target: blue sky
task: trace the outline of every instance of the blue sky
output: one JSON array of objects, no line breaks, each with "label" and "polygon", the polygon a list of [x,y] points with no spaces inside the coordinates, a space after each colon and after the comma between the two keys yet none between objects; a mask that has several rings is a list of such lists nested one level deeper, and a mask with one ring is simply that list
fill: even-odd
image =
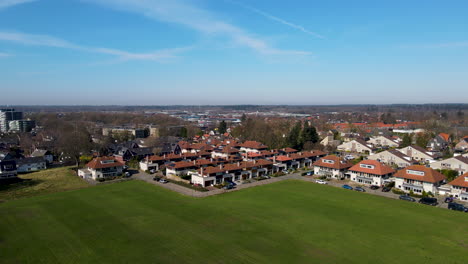
[{"label": "blue sky", "polygon": [[313,104],[468,103],[468,1],[462,0],[367,1],[251,0],[0,0],[0,104],[74,104],[106,105],[113,104],[140,105],[183,104]]}]

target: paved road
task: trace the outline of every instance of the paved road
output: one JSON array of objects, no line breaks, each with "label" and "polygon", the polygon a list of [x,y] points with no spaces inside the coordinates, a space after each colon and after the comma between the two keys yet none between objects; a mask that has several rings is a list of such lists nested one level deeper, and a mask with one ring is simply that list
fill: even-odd
[{"label": "paved road", "polygon": [[[280,181],[289,180],[293,179],[311,182],[315,182],[316,178],[309,176],[302,176],[299,174],[291,174],[279,177],[273,177],[269,179],[255,182],[242,184],[238,184],[235,189],[229,190],[219,189],[211,190],[207,192],[202,192],[198,191],[182,186],[172,183],[167,183],[165,184],[153,181],[153,175],[142,172],[139,173],[135,174],[131,177],[133,178],[145,181],[152,184],[157,185],[170,190],[175,191],[184,195],[195,197],[205,197],[239,190]],[[392,192],[382,192],[381,189],[376,190],[372,190],[368,188],[365,188],[367,194],[377,195],[393,199],[399,199],[399,195],[395,194]],[[340,180],[332,180],[328,181],[328,185],[339,188],[344,184],[352,185],[353,187],[359,185],[354,182],[347,180],[342,181]],[[447,208],[447,204],[443,202],[445,198],[442,196],[436,196],[439,202],[438,207],[443,208]]]}]

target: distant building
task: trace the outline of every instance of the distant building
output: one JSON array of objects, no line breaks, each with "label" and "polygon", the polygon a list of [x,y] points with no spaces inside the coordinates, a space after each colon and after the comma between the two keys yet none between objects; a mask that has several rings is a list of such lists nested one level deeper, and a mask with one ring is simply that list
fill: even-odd
[{"label": "distant building", "polygon": [[30,157],[26,158],[18,159],[16,160],[16,164],[17,172],[20,173],[25,173],[43,170],[47,168],[46,165],[46,160],[42,157]]},{"label": "distant building", "polygon": [[9,125],[10,125],[10,121],[18,120],[22,120],[23,118],[23,112],[15,111],[15,109],[0,109],[0,132],[8,132],[10,128]]},{"label": "distant building", "polygon": [[102,132],[103,136],[108,136],[114,134],[124,133],[128,133],[132,135],[136,138],[144,138],[148,137],[149,133],[149,130],[145,129],[127,128],[103,128]]},{"label": "distant building", "polygon": [[0,152],[0,179],[5,179],[14,178],[17,176],[16,163],[12,156],[8,153]]},{"label": "distant building", "polygon": [[34,120],[30,120],[29,119],[25,120],[19,120],[9,121],[9,132],[23,132],[23,133],[32,131],[32,129],[36,127],[36,123]]}]

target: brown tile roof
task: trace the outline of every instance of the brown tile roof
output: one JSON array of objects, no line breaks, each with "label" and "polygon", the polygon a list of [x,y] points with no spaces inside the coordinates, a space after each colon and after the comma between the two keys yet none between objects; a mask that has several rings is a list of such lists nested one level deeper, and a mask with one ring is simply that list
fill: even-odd
[{"label": "brown tile roof", "polygon": [[178,161],[180,162],[175,162],[168,165],[167,167],[171,169],[179,169],[184,168],[197,167],[193,162],[183,161]]},{"label": "brown tile roof", "polygon": [[288,153],[295,153],[299,151],[297,150],[292,148],[286,147],[288,148],[281,149],[283,152]]},{"label": "brown tile roof", "polygon": [[238,146],[248,148],[255,149],[267,149],[267,146],[259,142],[255,141],[246,141]]},{"label": "brown tile roof", "polygon": [[[225,170],[224,169],[219,167],[219,166],[215,167],[208,167],[199,169],[198,172],[203,175],[213,174],[216,173],[225,172]],[[203,174],[202,172],[203,170]]]},{"label": "brown tile roof", "polygon": [[[353,164],[347,161],[342,160],[342,159],[337,156],[333,155],[329,155],[320,159],[313,164],[315,166],[325,167],[335,169],[345,169],[349,168],[353,166]],[[328,163],[323,161],[325,160],[330,160],[334,162],[332,163]]]},{"label": "brown tile roof", "polygon": [[113,157],[109,157],[105,156],[103,157],[99,157],[95,158],[86,164],[87,169],[88,168],[95,169],[107,168],[114,167],[124,166],[124,164],[118,161]]},{"label": "brown tile roof", "polygon": [[457,186],[464,187],[468,188],[468,173],[466,173],[458,177],[449,183],[447,183],[453,186]]},{"label": "brown tile roof", "polygon": [[[421,181],[425,182],[436,183],[446,179],[446,177],[439,172],[431,168],[421,165],[413,165],[398,171],[394,174],[394,177],[399,178],[409,179]],[[408,169],[409,170],[424,172],[424,176],[415,175],[415,174],[408,173]]]},{"label": "brown tile roof", "polygon": [[[395,170],[388,166],[384,165],[381,163],[377,161],[373,160],[363,160],[349,169],[351,171],[366,173],[377,175],[385,175],[390,174],[395,172]],[[361,164],[374,166],[374,168],[365,168],[361,167]]]},{"label": "brown tile roof", "polygon": [[276,161],[290,161],[294,159],[292,158],[287,156],[281,155],[276,157]]}]

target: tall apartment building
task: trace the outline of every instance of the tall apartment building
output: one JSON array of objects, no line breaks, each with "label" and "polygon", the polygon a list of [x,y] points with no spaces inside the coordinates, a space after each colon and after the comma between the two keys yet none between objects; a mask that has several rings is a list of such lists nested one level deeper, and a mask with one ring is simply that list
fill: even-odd
[{"label": "tall apartment building", "polygon": [[9,131],[12,132],[29,132],[34,128],[36,127],[36,122],[33,120],[28,119],[26,120],[19,120],[9,121]]},{"label": "tall apartment building", "polygon": [[9,130],[10,121],[21,120],[23,119],[23,112],[15,111],[15,109],[0,109],[0,132],[8,132]]}]

